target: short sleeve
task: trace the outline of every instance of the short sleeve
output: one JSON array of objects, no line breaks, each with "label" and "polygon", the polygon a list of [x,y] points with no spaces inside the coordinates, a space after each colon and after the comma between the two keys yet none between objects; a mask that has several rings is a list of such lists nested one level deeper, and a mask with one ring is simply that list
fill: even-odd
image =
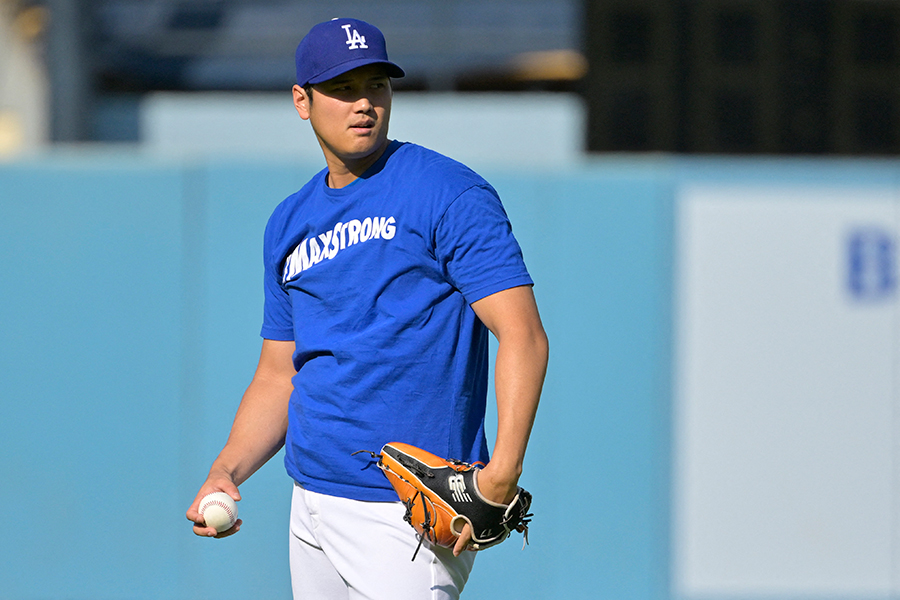
[{"label": "short sleeve", "polygon": [[435,251],[443,273],[449,282],[460,291],[470,304],[494,293],[521,285],[532,285],[533,281],[527,271],[519,244],[513,234],[511,225],[499,198],[493,188],[486,185],[470,187],[454,200],[441,218],[435,232]]},{"label": "short sleeve", "polygon": [[290,341],[294,339],[293,321],[290,296],[281,284],[281,274],[278,262],[274,255],[273,244],[267,227],[264,245],[264,308],[263,323],[260,336],[264,338],[281,341]]}]

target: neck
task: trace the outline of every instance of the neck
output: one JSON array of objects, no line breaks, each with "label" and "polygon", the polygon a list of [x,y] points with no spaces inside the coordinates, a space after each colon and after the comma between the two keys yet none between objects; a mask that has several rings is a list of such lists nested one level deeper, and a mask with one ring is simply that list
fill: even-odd
[{"label": "neck", "polygon": [[390,143],[390,140],[385,139],[384,143],[375,151],[364,157],[357,159],[341,159],[326,152],[326,161],[329,172],[327,178],[327,186],[334,189],[339,189],[348,185],[357,179],[382,156]]}]

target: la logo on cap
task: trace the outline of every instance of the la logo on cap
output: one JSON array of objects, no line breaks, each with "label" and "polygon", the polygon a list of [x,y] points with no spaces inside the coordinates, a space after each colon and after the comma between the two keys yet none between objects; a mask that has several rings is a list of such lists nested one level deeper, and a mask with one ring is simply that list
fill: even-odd
[{"label": "la logo on cap", "polygon": [[387,54],[384,37],[378,28],[363,21],[348,18],[339,21],[336,19],[315,25],[300,42],[295,53],[298,86],[321,83],[356,68],[371,64],[382,64],[390,77],[402,77],[406,74],[401,68],[390,61]]},{"label": "la logo on cap", "polygon": [[360,48],[367,49],[366,41],[365,37],[360,35],[358,31],[354,28],[351,35],[351,24],[346,24],[341,26],[345,31],[348,38],[346,42],[350,50],[358,49]]}]

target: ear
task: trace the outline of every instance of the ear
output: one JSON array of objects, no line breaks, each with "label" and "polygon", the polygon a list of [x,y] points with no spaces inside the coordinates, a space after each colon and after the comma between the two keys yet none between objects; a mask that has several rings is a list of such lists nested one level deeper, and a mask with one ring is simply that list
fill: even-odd
[{"label": "ear", "polygon": [[292,89],[294,105],[299,116],[304,120],[309,120],[310,116],[309,109],[310,99],[305,89],[298,85],[294,85]]}]

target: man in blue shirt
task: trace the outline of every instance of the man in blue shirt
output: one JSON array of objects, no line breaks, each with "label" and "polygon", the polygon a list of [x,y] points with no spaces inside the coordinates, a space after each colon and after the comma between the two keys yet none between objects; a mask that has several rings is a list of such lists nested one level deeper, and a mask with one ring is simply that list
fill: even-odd
[{"label": "man in blue shirt", "polygon": [[[205,525],[196,508],[203,495],[221,490],[240,500],[238,487],[284,445],[286,470],[295,482],[291,519],[291,573],[295,598],[458,598],[471,569],[475,552],[465,552],[471,534],[465,529],[453,550],[424,544],[425,559],[410,560],[418,541],[388,480],[358,450],[377,450],[390,441],[411,443],[437,455],[486,463],[478,479],[481,494],[493,501],[507,504],[515,495],[546,369],[548,346],[522,255],[495,189],[466,166],[422,147],[388,139],[392,94],[391,79],[405,75],[401,68],[389,61],[381,31],[362,20],[337,19],[314,26],[298,47],[294,103],[299,116],[311,123],[324,155],[327,167],[277,207],[267,225],[264,244],[265,292],[262,350],[257,370],[241,402],[229,437],[187,514],[197,535],[224,537],[240,530],[240,522],[221,535]],[[488,456],[484,427],[487,385],[489,332],[499,340],[494,372],[499,424],[492,455]]]}]

